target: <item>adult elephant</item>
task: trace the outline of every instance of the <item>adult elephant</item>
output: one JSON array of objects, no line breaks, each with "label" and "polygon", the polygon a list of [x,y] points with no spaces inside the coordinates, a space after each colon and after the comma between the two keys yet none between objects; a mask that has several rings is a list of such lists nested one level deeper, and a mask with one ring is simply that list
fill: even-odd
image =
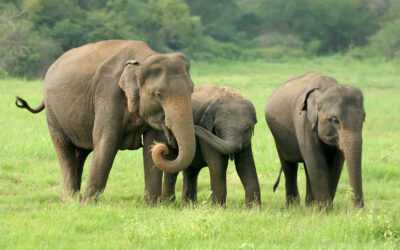
[{"label": "adult elephant", "polygon": [[[299,196],[297,185],[297,171],[299,162],[303,162],[306,170],[307,185],[306,204],[315,202],[324,206],[330,206],[333,201],[344,161],[347,161],[350,183],[353,190],[353,199],[355,207],[364,207],[362,183],[362,129],[365,116],[362,92],[357,88],[338,84],[335,79],[315,73],[309,73],[290,80],[273,93],[266,106],[266,120],[275,140],[276,146],[286,181],[286,191],[287,203],[298,202]],[[279,184],[279,177],[274,188]]]},{"label": "adult elephant", "polygon": [[[208,166],[210,174],[210,181],[212,193],[212,202],[224,206],[226,201],[227,190],[226,179],[226,172],[229,158],[234,160],[238,174],[245,190],[245,202],[248,207],[261,204],[259,183],[253,156],[251,141],[255,124],[257,122],[255,109],[252,103],[234,90],[227,87],[204,86],[196,87],[192,95],[192,103],[196,137],[198,145],[195,156],[189,167],[183,171],[183,185],[182,198],[184,202],[196,202],[197,194],[197,180],[199,172],[203,167]],[[148,181],[152,183],[154,197],[161,196],[165,200],[175,199],[175,186],[177,173],[164,172],[164,181],[161,190],[161,181],[162,177],[161,172]],[[173,138],[165,138],[164,134],[154,130],[149,130],[144,135],[144,168],[149,170],[152,166],[151,158],[149,153],[153,141],[165,142],[169,141],[172,149],[174,144]],[[174,157],[173,149],[169,156]]]},{"label": "adult elephant", "polygon": [[116,152],[121,149],[136,149],[141,147],[141,135],[147,126],[173,134],[177,141],[179,153],[175,159],[169,160],[162,157],[167,148],[165,144],[156,144],[153,149],[152,156],[156,166],[163,170],[171,172],[182,170],[190,164],[195,154],[195,141],[191,102],[190,97],[194,89],[189,72],[189,62],[183,54],[179,53],[160,54],[152,50],[146,43],[138,41],[110,40],[89,44],[67,51],[50,66],[44,78],[44,98],[41,105],[34,110],[21,98],[17,97],[16,105],[21,108],[25,108],[34,113],[41,112],[45,107],[49,130],[61,167],[64,185],[64,193],[68,198],[79,193],[84,162],[89,153],[93,150],[93,158],[87,187],[82,198],[83,201],[95,200],[104,189]]}]

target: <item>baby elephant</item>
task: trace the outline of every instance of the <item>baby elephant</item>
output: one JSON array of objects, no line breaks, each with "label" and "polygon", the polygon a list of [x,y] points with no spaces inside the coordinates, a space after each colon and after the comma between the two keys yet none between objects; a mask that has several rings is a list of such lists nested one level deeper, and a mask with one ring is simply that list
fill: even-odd
[{"label": "baby elephant", "polygon": [[[260,205],[260,189],[252,152],[251,141],[254,127],[257,121],[256,116],[255,109],[251,102],[242,97],[239,93],[227,87],[223,87],[206,86],[204,87],[196,87],[192,96],[192,103],[195,126],[195,130],[198,147],[193,161],[187,169],[183,171],[183,191],[182,198],[184,202],[192,201],[196,201],[197,189],[197,180],[199,172],[204,166],[209,166],[212,194],[212,201],[223,206],[226,201],[226,171],[229,158],[235,161],[236,169],[245,190],[245,200],[247,206]],[[166,137],[162,133],[153,130],[144,134],[144,144],[145,170],[151,168],[151,159],[149,151],[154,141],[167,141],[171,146],[171,138]],[[164,173],[164,180],[161,199],[174,199],[175,195],[175,184],[178,173]],[[162,178],[157,176],[150,181],[154,185],[158,185],[157,178]],[[170,158],[174,157],[173,152],[170,152]]]},{"label": "baby elephant", "polygon": [[[350,183],[353,190],[353,199],[355,207],[364,207],[362,184],[361,162],[362,154],[362,129],[365,118],[362,92],[356,88],[338,84],[335,79],[315,73],[309,73],[290,80],[275,91],[267,103],[265,115],[266,120],[275,140],[277,150],[286,182],[286,194],[287,204],[300,201],[297,184],[297,177],[298,163],[304,163],[306,174],[306,204],[316,203],[323,206],[331,207],[335,194],[344,161],[345,159],[347,163]],[[274,190],[280,181],[278,177]]]}]

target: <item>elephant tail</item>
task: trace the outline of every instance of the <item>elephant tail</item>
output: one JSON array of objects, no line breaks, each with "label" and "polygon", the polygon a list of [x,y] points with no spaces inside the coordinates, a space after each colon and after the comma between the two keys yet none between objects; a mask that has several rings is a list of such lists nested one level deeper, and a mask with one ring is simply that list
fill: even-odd
[{"label": "elephant tail", "polygon": [[283,171],[282,166],[279,173],[279,174],[277,178],[273,187],[273,192],[275,192],[279,185],[281,176]]},{"label": "elephant tail", "polygon": [[18,108],[21,108],[26,109],[32,113],[38,113],[44,110],[45,108],[45,106],[43,100],[39,106],[35,108],[31,108],[27,101],[20,97],[16,96],[16,100],[15,103]]}]

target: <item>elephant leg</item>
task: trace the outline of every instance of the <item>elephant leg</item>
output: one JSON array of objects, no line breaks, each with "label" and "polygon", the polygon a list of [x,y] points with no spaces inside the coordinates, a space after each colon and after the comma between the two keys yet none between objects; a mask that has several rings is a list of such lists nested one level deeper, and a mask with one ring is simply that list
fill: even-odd
[{"label": "elephant leg", "polygon": [[312,205],[313,200],[311,190],[311,186],[308,175],[307,170],[307,168],[305,164],[304,165],[305,172],[306,178],[306,189],[305,204],[308,206]]},{"label": "elephant leg", "polygon": [[144,167],[145,187],[145,191],[144,198],[147,204],[154,205],[160,200],[162,188],[162,171],[155,167],[151,154],[151,148],[155,141],[162,141],[160,132],[151,130],[143,134],[143,153]]},{"label": "elephant leg", "polygon": [[75,146],[69,142],[69,139],[64,136],[62,132],[57,132],[54,128],[50,127],[50,134],[55,148],[62,173],[63,185],[63,194],[62,196],[64,200],[67,200],[74,197],[75,195],[79,194],[81,181],[81,175],[83,167],[84,160],[77,157],[76,150]]},{"label": "elephant leg", "polygon": [[76,148],[75,151],[75,155],[77,159],[77,170],[78,182],[79,190],[81,187],[83,170],[85,161],[86,161],[88,155],[90,154],[91,150]]},{"label": "elephant leg", "polygon": [[282,168],[285,178],[286,198],[287,207],[288,206],[295,204],[299,204],[300,200],[297,182],[298,164],[299,163],[286,162],[288,161],[281,160]]},{"label": "elephant leg", "polygon": [[307,186],[306,203],[308,205],[315,203],[321,207],[330,207],[332,204],[332,200],[330,187],[329,168],[324,164],[317,164],[319,165],[311,164],[305,164],[307,182]]},{"label": "elephant leg", "polygon": [[213,204],[218,204],[224,207],[226,200],[226,195],[227,191],[226,184],[226,171],[228,163],[228,158],[226,155],[222,155],[205,142],[200,141],[200,146],[203,157],[209,168],[210,174],[210,180],[212,192],[212,196],[211,196]]},{"label": "elephant leg", "polygon": [[175,201],[176,197],[175,192],[175,187],[178,174],[178,173],[173,174],[169,174],[164,172],[163,175],[164,173],[162,188],[161,200],[166,201]]},{"label": "elephant leg", "polygon": [[183,181],[182,198],[183,202],[188,203],[197,201],[197,183],[198,175],[200,171],[200,168],[193,168],[189,167],[188,169],[183,172]]},{"label": "elephant leg", "polygon": [[331,187],[331,193],[332,201],[334,198],[336,193],[337,187],[340,177],[343,167],[344,161],[344,157],[342,153],[340,152],[336,152],[329,167],[329,171]]},{"label": "elephant leg", "polygon": [[254,205],[261,206],[260,188],[258,178],[254,161],[253,156],[252,148],[250,144],[250,146],[239,152],[235,153],[234,157],[236,169],[243,186],[245,190],[245,202],[247,207],[251,207]]},{"label": "elephant leg", "polygon": [[108,177],[116,154],[118,150],[117,141],[118,135],[111,135],[103,135],[98,138],[94,139],[96,143],[93,152],[93,157],[90,170],[88,184],[86,188],[85,193],[82,200],[84,203],[97,200],[98,196],[102,193],[105,188]]}]

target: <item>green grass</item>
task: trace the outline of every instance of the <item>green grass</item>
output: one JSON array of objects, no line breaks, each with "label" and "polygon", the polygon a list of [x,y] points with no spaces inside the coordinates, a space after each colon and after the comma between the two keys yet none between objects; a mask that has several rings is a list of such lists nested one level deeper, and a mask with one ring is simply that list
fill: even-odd
[{"label": "green grass", "polygon": [[[106,190],[97,204],[85,206],[75,203],[62,203],[59,197],[61,191],[59,166],[48,133],[44,113],[33,115],[14,106],[14,95],[20,95],[26,98],[33,104],[38,104],[42,97],[42,81],[27,81],[20,79],[0,80],[0,249],[400,249],[400,143],[400,84],[399,63],[359,62],[336,57],[282,63],[244,62],[193,63],[192,77],[197,85],[211,83],[235,87],[254,102],[257,109],[258,121],[253,142],[256,164],[261,184],[263,206],[261,210],[247,210],[244,205],[244,192],[232,165],[228,169],[228,200],[226,209],[215,208],[207,201],[210,194],[208,171],[204,168],[199,179],[199,204],[195,207],[183,207],[180,202],[180,189],[177,204],[159,206],[154,208],[146,206],[143,199],[143,173],[141,151],[119,151],[113,166]],[[367,116],[364,132],[363,172],[366,208],[360,211],[352,208],[350,199],[351,193],[346,174],[344,170],[339,186],[333,211],[326,213],[303,206],[286,209],[283,182],[275,194],[271,189],[280,168],[271,135],[266,127],[263,110],[267,98],[277,86],[289,78],[309,71],[318,71],[335,77],[341,82],[354,84],[364,91]],[[304,198],[304,173],[300,171],[299,182],[301,194]],[[85,164],[85,181],[90,164]]]}]

